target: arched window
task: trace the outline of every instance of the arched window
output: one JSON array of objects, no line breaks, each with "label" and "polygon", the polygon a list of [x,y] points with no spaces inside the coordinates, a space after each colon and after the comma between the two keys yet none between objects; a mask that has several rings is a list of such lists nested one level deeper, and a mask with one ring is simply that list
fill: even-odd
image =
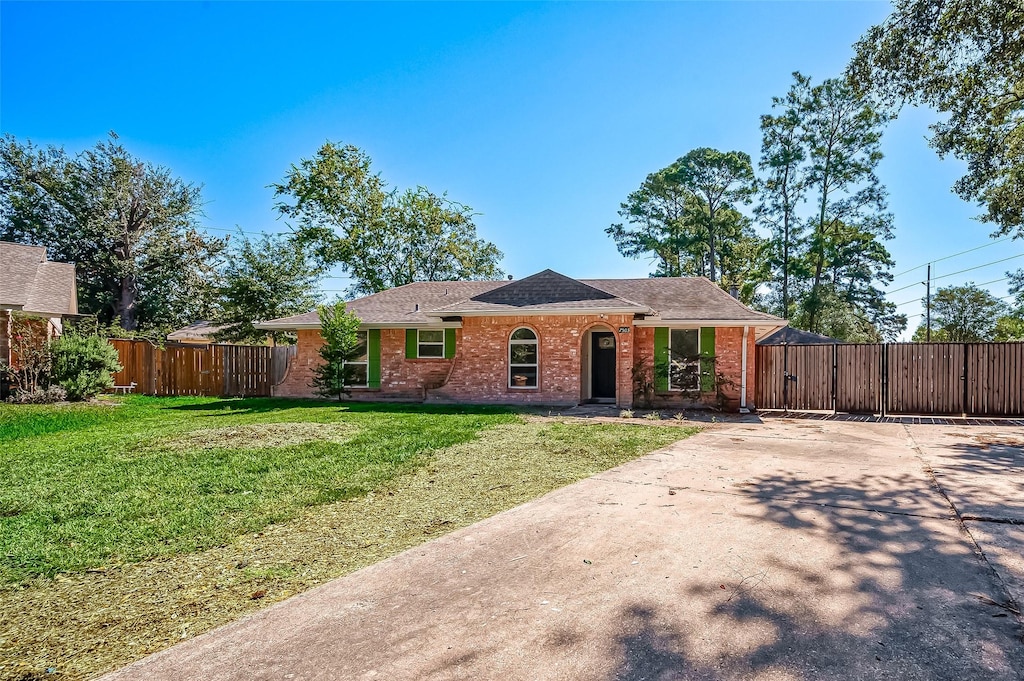
[{"label": "arched window", "polygon": [[538,384],[538,343],[536,334],[530,328],[518,328],[511,334],[509,344],[509,387],[514,388],[536,388]]}]

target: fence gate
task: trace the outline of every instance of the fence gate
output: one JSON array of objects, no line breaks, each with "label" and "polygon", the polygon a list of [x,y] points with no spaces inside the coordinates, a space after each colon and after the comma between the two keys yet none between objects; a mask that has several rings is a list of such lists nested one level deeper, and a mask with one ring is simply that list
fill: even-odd
[{"label": "fence gate", "polygon": [[919,343],[758,346],[756,350],[756,405],[761,408],[891,414],[1000,416],[1024,416],[1024,342],[1009,343]]}]

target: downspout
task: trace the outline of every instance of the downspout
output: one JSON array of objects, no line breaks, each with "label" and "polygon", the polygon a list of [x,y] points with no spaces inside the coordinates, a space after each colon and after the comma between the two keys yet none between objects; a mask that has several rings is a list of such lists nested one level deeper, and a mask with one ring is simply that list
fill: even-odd
[{"label": "downspout", "polygon": [[748,354],[748,338],[749,326],[743,326],[743,335],[741,357],[741,382],[740,413],[745,414],[749,413],[747,406],[747,376]]}]

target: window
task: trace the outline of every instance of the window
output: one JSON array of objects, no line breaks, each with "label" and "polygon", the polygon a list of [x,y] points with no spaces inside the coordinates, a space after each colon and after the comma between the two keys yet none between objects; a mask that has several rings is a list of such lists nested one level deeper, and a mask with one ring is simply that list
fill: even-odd
[{"label": "window", "polygon": [[536,388],[538,384],[538,345],[536,333],[527,328],[519,328],[512,333],[509,343],[509,386],[513,388]]},{"label": "window", "polygon": [[444,339],[444,330],[431,330],[421,329],[417,331],[417,358],[443,358],[445,354]]},{"label": "window", "polygon": [[346,372],[346,381],[349,386],[354,387],[368,387],[368,350],[367,331],[363,330],[357,332],[359,342],[354,358],[344,362],[344,369]]},{"label": "window", "polygon": [[699,341],[700,335],[698,329],[670,329],[669,356],[669,389],[675,391],[700,391],[700,364]]}]

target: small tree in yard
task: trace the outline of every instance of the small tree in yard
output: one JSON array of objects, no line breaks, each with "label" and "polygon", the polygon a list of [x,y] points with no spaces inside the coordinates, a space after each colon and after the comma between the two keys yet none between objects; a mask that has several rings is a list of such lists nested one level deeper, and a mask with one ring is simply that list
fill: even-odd
[{"label": "small tree in yard", "polygon": [[349,394],[348,387],[351,383],[352,367],[346,366],[346,362],[361,354],[362,350],[358,334],[360,321],[354,313],[347,310],[345,304],[339,301],[331,305],[323,305],[318,308],[323,344],[318,351],[323,361],[316,369],[312,384],[319,394],[325,397],[337,397],[340,402],[342,394]]},{"label": "small tree in yard", "polygon": [[51,359],[51,382],[58,384],[66,391],[68,399],[74,401],[90,399],[114,384],[112,374],[122,370],[117,350],[104,339],[97,335],[82,335],[72,332],[65,334],[50,343],[49,348]]},{"label": "small tree in yard", "polygon": [[47,320],[32,317],[15,311],[12,315],[11,330],[11,347],[13,351],[14,365],[0,365],[0,372],[7,374],[16,394],[32,394],[45,388],[50,368],[50,356],[47,345]]}]

